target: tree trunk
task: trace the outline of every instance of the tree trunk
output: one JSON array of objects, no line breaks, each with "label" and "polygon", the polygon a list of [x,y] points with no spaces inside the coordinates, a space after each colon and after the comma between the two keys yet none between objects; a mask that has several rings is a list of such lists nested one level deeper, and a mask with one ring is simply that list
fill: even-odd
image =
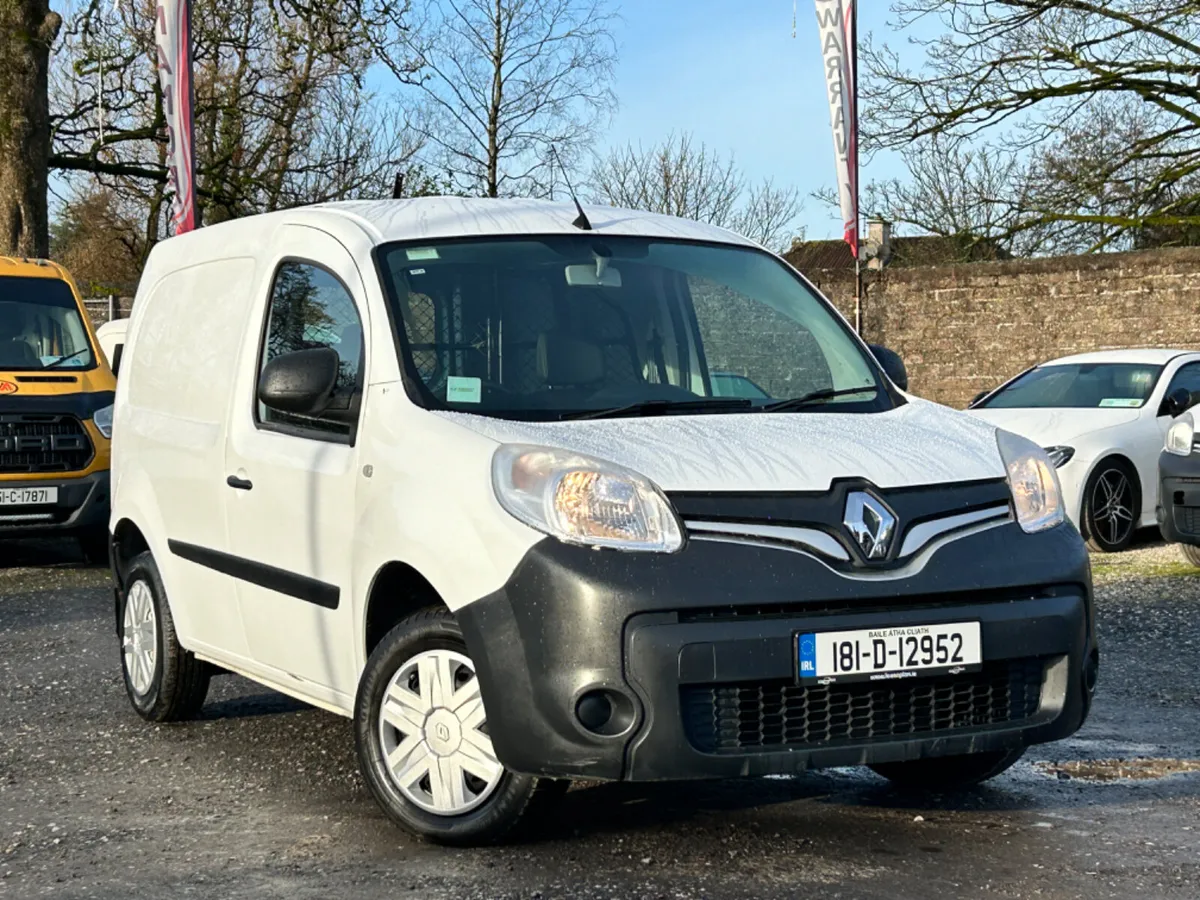
[{"label": "tree trunk", "polygon": [[48,68],[50,48],[61,27],[61,16],[49,10],[48,0],[0,0],[0,253],[45,258],[49,253],[47,198],[48,160],[50,149],[48,97]]},{"label": "tree trunk", "polygon": [[491,60],[493,72],[491,101],[488,108],[487,137],[488,143],[486,175],[486,196],[494,198],[499,196],[498,188],[499,148],[498,139],[500,110],[503,98],[503,67],[504,63],[503,12],[502,0],[496,0],[494,11],[494,41]]}]

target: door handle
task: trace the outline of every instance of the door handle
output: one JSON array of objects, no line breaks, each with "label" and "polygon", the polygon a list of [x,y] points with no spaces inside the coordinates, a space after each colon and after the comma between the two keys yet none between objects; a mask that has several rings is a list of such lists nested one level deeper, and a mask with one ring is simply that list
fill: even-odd
[{"label": "door handle", "polygon": [[226,483],[229,487],[240,490],[251,490],[253,486],[252,481],[233,475],[227,477]]}]

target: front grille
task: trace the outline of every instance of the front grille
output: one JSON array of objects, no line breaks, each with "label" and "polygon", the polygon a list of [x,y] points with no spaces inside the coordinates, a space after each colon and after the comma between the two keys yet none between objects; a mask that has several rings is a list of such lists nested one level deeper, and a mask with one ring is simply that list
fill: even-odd
[{"label": "front grille", "polygon": [[1191,535],[1200,535],[1200,507],[1190,506],[1174,506],[1173,512],[1176,529],[1182,534]]},{"label": "front grille", "polygon": [[85,429],[77,417],[70,415],[0,414],[0,473],[37,473],[78,471],[86,468],[93,455],[93,447]]},{"label": "front grille", "polygon": [[802,686],[789,681],[681,687],[681,702],[685,731],[691,744],[700,752],[715,753],[799,749],[901,738],[939,737],[959,731],[1023,722],[1033,717],[1039,708],[1046,660],[1030,658],[986,663],[980,672],[905,681]]}]

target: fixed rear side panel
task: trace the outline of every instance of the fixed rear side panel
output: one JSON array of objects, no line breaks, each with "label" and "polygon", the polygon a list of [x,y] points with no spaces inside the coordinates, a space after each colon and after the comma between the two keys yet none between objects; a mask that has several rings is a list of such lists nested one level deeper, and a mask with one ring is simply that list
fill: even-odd
[{"label": "fixed rear side panel", "polygon": [[236,655],[244,655],[245,642],[237,606],[235,587],[230,577],[183,560],[168,550],[170,541],[223,549],[227,541],[221,494],[224,489],[224,438],[235,364],[244,333],[256,268],[254,259],[243,257],[208,261],[166,272],[135,305],[135,317],[123,357],[114,452],[119,479],[114,491],[114,519],[131,518],[146,535],[163,576],[181,640],[191,650],[217,645]]}]

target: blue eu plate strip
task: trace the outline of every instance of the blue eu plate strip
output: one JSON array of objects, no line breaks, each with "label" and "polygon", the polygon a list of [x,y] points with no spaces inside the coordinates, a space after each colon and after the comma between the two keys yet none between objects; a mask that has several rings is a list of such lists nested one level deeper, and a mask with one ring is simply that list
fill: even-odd
[{"label": "blue eu plate strip", "polygon": [[816,659],[816,643],[814,634],[803,634],[797,636],[798,648],[799,674],[800,678],[815,678],[817,674]]}]

